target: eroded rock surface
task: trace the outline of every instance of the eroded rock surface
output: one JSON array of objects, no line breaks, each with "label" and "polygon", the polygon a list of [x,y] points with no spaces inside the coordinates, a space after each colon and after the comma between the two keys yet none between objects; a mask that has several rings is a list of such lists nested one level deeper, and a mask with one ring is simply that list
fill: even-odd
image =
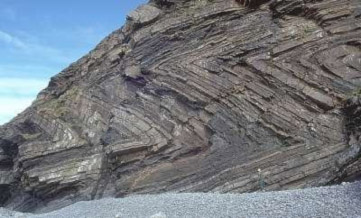
[{"label": "eroded rock surface", "polygon": [[[119,197],[135,193],[184,192],[248,192],[260,189],[257,169],[261,169],[266,191],[324,185],[360,174],[359,114],[357,101],[348,100],[361,84],[361,2],[357,0],[296,0],[261,1],[205,0],[153,0],[130,14],[125,26],[109,35],[91,52],[53,78],[48,87],[40,93],[34,104],[9,123],[0,128],[0,205],[23,211],[46,211],[67,205],[80,200],[88,200],[111,196]],[[350,122],[350,117],[358,117],[356,125]]]}]

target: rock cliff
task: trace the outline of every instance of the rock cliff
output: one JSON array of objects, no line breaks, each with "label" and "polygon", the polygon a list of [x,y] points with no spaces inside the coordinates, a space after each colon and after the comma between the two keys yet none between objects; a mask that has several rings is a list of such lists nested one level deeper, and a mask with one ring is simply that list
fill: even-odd
[{"label": "rock cliff", "polygon": [[[361,0],[277,0],[272,1],[252,0],[152,0],[130,13],[124,26],[107,37],[91,52],[53,78],[31,106],[6,125],[0,127],[0,205],[22,211],[44,211],[54,209],[81,200],[88,200],[111,196],[120,197],[132,194],[168,192],[247,192],[259,190],[261,177],[265,190],[275,190],[324,185],[359,176],[361,172],[360,144],[361,112],[360,88],[361,82]],[[257,169],[262,169],[260,178]]]}]

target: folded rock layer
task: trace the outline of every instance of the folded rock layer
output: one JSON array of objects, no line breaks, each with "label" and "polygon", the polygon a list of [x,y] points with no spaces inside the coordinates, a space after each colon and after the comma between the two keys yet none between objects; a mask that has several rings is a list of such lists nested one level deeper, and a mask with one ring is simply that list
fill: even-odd
[{"label": "folded rock layer", "polygon": [[46,89],[41,92],[33,104],[9,123],[0,127],[0,205],[22,211],[47,211],[82,200],[88,200],[111,196],[120,197],[131,194],[170,192],[248,192],[260,189],[273,190],[319,186],[358,177],[361,171],[360,119],[361,51],[361,2],[357,0],[280,0],[276,1],[194,0],[153,0],[129,14],[126,24],[106,38],[91,52],[53,78]]}]

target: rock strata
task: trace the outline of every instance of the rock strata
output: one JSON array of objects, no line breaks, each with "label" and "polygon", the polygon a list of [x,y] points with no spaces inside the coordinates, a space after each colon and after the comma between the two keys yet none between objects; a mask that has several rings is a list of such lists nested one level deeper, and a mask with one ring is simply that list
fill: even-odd
[{"label": "rock strata", "polygon": [[[358,90],[361,84],[361,2],[357,0],[296,0],[260,1],[206,0],[152,0],[129,14],[127,23],[104,39],[95,49],[51,79],[48,87],[40,93],[33,104],[9,123],[0,127],[0,205],[22,211],[48,211],[82,200],[89,200],[112,196],[120,197],[131,194],[171,192],[249,192],[258,190],[261,177],[267,191],[324,185],[360,175],[359,109]],[[260,168],[262,177],[256,172]]]}]

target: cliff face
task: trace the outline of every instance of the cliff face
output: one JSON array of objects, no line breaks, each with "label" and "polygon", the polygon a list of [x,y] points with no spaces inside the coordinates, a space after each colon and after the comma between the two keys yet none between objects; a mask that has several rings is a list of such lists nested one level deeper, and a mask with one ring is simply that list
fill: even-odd
[{"label": "cliff face", "polygon": [[91,52],[52,79],[48,88],[41,92],[33,105],[9,123],[0,128],[0,205],[24,211],[49,210],[78,201],[113,196],[119,197],[133,193],[184,192],[247,192],[259,189],[259,176],[256,170],[261,168],[266,190],[274,190],[324,185],[361,174],[360,161],[359,123],[361,101],[356,91],[361,84],[361,2],[357,0],[284,0],[279,1],[189,0],[154,0],[130,13],[126,25],[106,38]]}]

